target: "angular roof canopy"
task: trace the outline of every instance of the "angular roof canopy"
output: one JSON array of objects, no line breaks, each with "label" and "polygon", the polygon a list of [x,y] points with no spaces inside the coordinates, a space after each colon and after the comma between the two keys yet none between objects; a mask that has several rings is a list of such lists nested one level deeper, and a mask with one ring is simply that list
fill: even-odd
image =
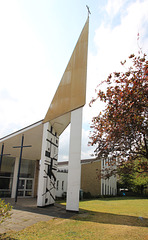
[{"label": "angular roof canopy", "polygon": [[[59,134],[60,135],[64,130],[70,122],[70,112],[85,105],[86,95],[86,84],[87,66],[87,62],[88,40],[89,16],[81,33],[74,50],[62,78],[55,94],[46,115],[43,121],[44,123],[50,121],[52,125],[55,124],[54,128],[56,129]],[[66,121],[63,120],[63,116],[65,120],[66,118]],[[59,126],[60,128],[62,130],[59,130]]]},{"label": "angular roof canopy", "polygon": [[60,135],[70,123],[71,115],[71,111],[72,111],[85,105],[86,91],[87,60],[88,38],[89,16],[81,33],[75,48],[59,85],[50,106],[44,119],[18,131],[0,139],[0,149],[3,143],[5,144],[5,153],[9,153],[13,157],[19,157],[20,152],[19,148],[15,149],[11,147],[16,146],[21,144],[22,133],[25,140],[24,144],[29,144],[33,147],[23,149],[23,158],[28,159],[37,160],[35,159],[40,159],[41,153],[41,149],[43,129],[43,123],[47,122],[49,121],[54,128],[56,132]]}]

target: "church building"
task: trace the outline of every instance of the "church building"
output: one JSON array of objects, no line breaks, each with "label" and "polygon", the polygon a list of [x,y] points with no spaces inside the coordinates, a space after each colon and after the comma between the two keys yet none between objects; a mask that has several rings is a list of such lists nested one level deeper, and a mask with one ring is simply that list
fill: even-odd
[{"label": "church building", "polygon": [[37,196],[37,206],[42,207],[54,204],[55,199],[57,171],[58,151],[59,139],[61,134],[67,127],[70,123],[70,138],[68,175],[67,198],[66,211],[79,211],[79,197],[80,183],[81,165],[80,161],[81,157],[82,116],[83,106],[85,105],[86,97],[87,60],[88,42],[89,16],[88,16],[65,71],[44,119],[29,126],[0,139],[0,147],[1,151],[0,160],[0,197],[8,197],[15,198],[16,202],[18,197],[32,197]]},{"label": "church building", "polygon": [[[67,175],[61,186],[64,191],[64,181],[66,181],[66,188],[67,196],[66,211],[79,211],[79,193],[81,188],[85,191],[96,191],[97,194],[107,192],[114,195],[115,193],[116,184],[113,180],[114,187],[109,184],[102,182],[97,191],[97,183],[93,181],[94,175],[96,178],[95,171],[97,165],[101,166],[99,162],[87,162],[81,165],[81,148],[82,126],[82,113],[86,98],[87,59],[88,45],[89,15],[79,37],[71,57],[57,89],[44,119],[0,139],[0,147],[1,151],[0,156],[0,198],[5,197],[14,198],[17,203],[17,197],[37,197],[37,207],[43,207],[54,204],[59,181],[56,175],[61,171],[57,171],[60,167],[60,163],[58,167],[58,148],[60,136],[70,123],[70,133],[69,156]],[[82,175],[83,181],[80,180]],[[91,176],[87,179],[87,175]]]}]

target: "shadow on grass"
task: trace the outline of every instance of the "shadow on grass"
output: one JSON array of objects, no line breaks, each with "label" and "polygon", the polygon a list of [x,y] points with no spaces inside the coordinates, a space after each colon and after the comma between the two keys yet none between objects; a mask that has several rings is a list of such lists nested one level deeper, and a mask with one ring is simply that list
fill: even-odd
[{"label": "shadow on grass", "polygon": [[3,240],[18,240],[18,238],[15,238],[7,236],[6,237],[6,233],[2,234],[0,234],[0,239]]},{"label": "shadow on grass", "polygon": [[[39,215],[47,215],[54,218],[59,218],[75,220],[82,221],[86,221],[100,223],[104,224],[121,225],[133,226],[142,227],[148,227],[148,218],[144,218],[132,216],[115,214],[109,213],[105,213],[93,211],[86,210],[84,209],[80,209],[80,213],[78,214],[73,213],[75,212],[66,212],[66,206],[62,204],[58,203],[57,202],[54,206],[50,206],[45,208],[38,208],[36,205],[36,199],[19,199],[17,203],[16,203],[11,199],[7,199],[7,202],[10,202],[15,210],[34,213]],[[120,198],[105,198],[103,199],[91,199],[90,201],[94,200],[101,201],[119,200]],[[127,197],[125,198],[121,198],[122,201],[124,199],[127,200],[132,200],[136,198],[132,197]],[[41,216],[40,221],[42,221],[42,216]],[[9,240],[9,237],[8,239],[5,240]],[[13,214],[12,217],[13,219]],[[19,219],[19,214],[18,217]]]},{"label": "shadow on grass", "polygon": [[99,223],[105,224],[122,225],[132,226],[143,227],[148,227],[148,218],[136,217],[135,216],[121,215],[109,213],[104,213],[100,212],[90,211],[83,209],[81,209],[80,212],[80,214],[74,216],[72,219],[80,221],[87,221]]}]

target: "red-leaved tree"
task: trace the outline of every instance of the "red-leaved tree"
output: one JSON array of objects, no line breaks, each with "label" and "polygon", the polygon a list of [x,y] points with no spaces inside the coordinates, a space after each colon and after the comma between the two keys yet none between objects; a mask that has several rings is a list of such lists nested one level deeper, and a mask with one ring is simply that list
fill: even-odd
[{"label": "red-leaved tree", "polygon": [[[95,151],[95,155],[101,158],[108,159],[110,169],[108,169],[108,174],[113,174],[115,170],[113,166],[116,161],[117,166],[122,166],[126,161],[131,162],[132,167],[132,161],[139,159],[139,165],[140,169],[144,172],[148,172],[148,62],[146,58],[146,54],[135,56],[133,53],[129,58],[132,62],[132,66],[128,68],[125,72],[115,72],[109,75],[107,79],[101,83],[101,85],[105,83],[107,87],[105,91],[97,90],[97,97],[90,102],[90,106],[92,106],[93,102],[97,100],[103,101],[106,105],[104,111],[100,112],[96,117],[93,117],[91,126],[92,130],[90,136],[90,140],[89,144],[96,147]],[[126,65],[126,61],[120,63],[125,67]],[[129,167],[129,173],[131,170]]]}]

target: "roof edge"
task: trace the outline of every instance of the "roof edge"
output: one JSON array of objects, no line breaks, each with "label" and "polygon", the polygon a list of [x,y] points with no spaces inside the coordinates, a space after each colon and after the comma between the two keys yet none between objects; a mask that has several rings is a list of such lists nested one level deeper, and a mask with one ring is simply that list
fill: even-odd
[{"label": "roof edge", "polygon": [[26,130],[30,129],[43,123],[43,119],[39,121],[25,127],[21,129],[7,135],[1,138],[0,137],[0,142],[7,139],[8,138],[14,135],[16,135],[20,133],[25,131]]}]

